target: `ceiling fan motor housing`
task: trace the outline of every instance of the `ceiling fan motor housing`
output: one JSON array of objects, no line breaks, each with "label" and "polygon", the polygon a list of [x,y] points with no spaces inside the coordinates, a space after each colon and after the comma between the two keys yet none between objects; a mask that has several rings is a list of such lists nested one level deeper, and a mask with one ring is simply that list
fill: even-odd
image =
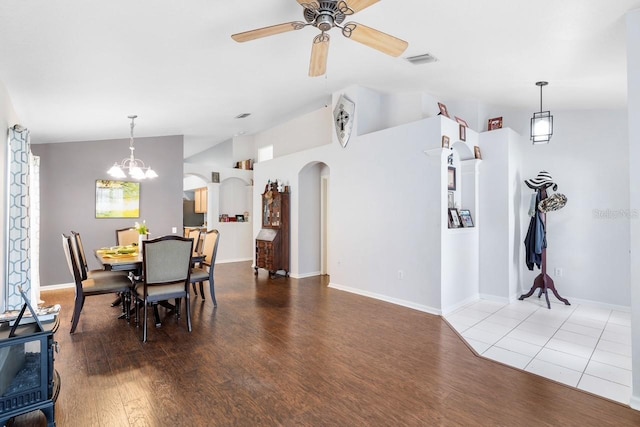
[{"label": "ceiling fan motor housing", "polygon": [[345,18],[345,14],[338,8],[338,1],[321,1],[317,3],[306,4],[303,13],[305,20],[312,25],[324,32],[343,22]]}]

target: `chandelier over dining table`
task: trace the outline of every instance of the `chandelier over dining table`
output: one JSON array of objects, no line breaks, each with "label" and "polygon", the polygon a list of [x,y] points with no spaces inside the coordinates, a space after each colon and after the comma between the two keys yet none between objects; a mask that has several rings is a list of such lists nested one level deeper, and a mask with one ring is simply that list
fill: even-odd
[{"label": "chandelier over dining table", "polygon": [[125,158],[118,165],[117,161],[108,171],[108,174],[115,178],[126,178],[128,174],[124,172],[127,171],[130,177],[137,180],[150,179],[158,177],[158,175],[150,166],[146,166],[144,162],[140,159],[135,158],[134,153],[135,148],[134,145],[134,138],[133,134],[135,125],[134,122],[138,115],[131,115],[127,117],[131,120],[130,129],[130,142],[129,147],[130,153],[129,157]]}]

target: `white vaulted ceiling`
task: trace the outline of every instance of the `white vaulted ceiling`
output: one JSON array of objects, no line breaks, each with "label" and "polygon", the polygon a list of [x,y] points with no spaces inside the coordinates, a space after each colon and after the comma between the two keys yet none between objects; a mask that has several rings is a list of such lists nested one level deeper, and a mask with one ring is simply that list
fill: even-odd
[{"label": "white vaulted ceiling", "polygon": [[[383,0],[348,18],[408,41],[410,47],[396,59],[342,37],[337,29],[332,29],[326,76],[308,78],[311,43],[318,30],[311,27],[244,43],[232,41],[231,34],[280,23],[302,20],[302,7],[294,0],[117,0],[103,1],[71,0],[1,0],[0,5],[0,75],[22,124],[30,128],[33,143],[123,138],[129,135],[128,115],[137,113],[135,136],[185,135],[185,157],[228,139],[241,132],[254,133],[326,104],[332,93],[354,83],[385,92],[427,92],[445,101],[470,99],[507,107],[537,109],[540,95],[534,81],[547,80],[551,83],[544,91],[544,104],[552,109],[624,108],[626,104],[626,55],[624,14],[640,5],[638,0],[547,0],[527,1],[505,0]],[[415,66],[403,58],[428,52],[438,59],[437,63]],[[239,121],[233,117],[248,111],[251,117]]]}]

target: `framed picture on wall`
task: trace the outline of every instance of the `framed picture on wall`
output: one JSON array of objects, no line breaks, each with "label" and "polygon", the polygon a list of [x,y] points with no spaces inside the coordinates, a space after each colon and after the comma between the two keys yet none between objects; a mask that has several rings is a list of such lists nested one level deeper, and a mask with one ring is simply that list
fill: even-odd
[{"label": "framed picture on wall", "polygon": [[438,106],[440,111],[440,114],[449,118],[450,117],[446,106],[445,104],[438,102]]},{"label": "framed picture on wall", "polygon": [[474,155],[475,159],[482,159],[481,151],[479,146],[474,146]]},{"label": "framed picture on wall", "polygon": [[220,173],[218,172],[212,172],[212,183],[220,183]]},{"label": "framed picture on wall", "polygon": [[450,140],[448,136],[443,135],[442,138],[442,148],[450,148]]},{"label": "framed picture on wall", "polygon": [[454,208],[455,206],[455,194],[453,191],[449,191],[448,194],[448,208]]},{"label": "framed picture on wall", "polygon": [[456,168],[449,165],[448,170],[448,190],[453,191],[457,190],[456,189]]},{"label": "framed picture on wall", "polygon": [[140,182],[131,182],[107,180],[96,180],[96,218],[139,218],[140,214]]},{"label": "framed picture on wall", "polygon": [[471,214],[469,210],[460,210],[459,213],[460,219],[462,226],[466,228],[474,226]]},{"label": "framed picture on wall", "polygon": [[462,225],[459,214],[457,209],[453,208],[449,208],[448,211],[449,215],[449,228],[460,228],[463,226]]},{"label": "framed picture on wall", "polygon": [[461,124],[459,126],[459,139],[462,141],[466,141],[466,126],[465,126]]},{"label": "framed picture on wall", "polygon": [[462,125],[466,127],[468,127],[468,126],[467,122],[463,119],[459,117],[455,116],[454,115],[456,122],[457,122]]},{"label": "framed picture on wall", "polygon": [[503,118],[501,117],[495,117],[497,118],[492,118],[488,120],[488,128],[487,126],[488,131],[499,129],[501,129],[503,125]]}]

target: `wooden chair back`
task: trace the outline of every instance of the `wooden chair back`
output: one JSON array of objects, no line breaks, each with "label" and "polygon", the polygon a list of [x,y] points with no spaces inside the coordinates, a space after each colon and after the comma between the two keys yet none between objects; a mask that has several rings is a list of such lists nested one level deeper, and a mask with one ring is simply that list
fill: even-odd
[{"label": "wooden chair back", "polygon": [[202,234],[200,230],[198,229],[189,229],[187,233],[186,238],[190,238],[193,239],[194,245],[194,253],[198,255],[202,254]]},{"label": "wooden chair back", "polygon": [[71,241],[74,248],[74,254],[79,267],[79,270],[82,280],[86,280],[88,277],[88,266],[86,256],[82,242],[81,235],[77,232],[71,230]]},{"label": "wooden chair back", "polygon": [[219,240],[219,234],[218,230],[214,229],[204,233],[203,244],[201,255],[202,253],[205,257],[203,263],[203,264],[211,268],[213,268],[215,264],[215,260],[217,255],[217,251]]},{"label": "wooden chair back", "polygon": [[133,244],[137,245],[139,241],[139,233],[135,228],[131,227],[130,228],[118,229],[116,231],[116,241],[118,246],[128,246]]}]

